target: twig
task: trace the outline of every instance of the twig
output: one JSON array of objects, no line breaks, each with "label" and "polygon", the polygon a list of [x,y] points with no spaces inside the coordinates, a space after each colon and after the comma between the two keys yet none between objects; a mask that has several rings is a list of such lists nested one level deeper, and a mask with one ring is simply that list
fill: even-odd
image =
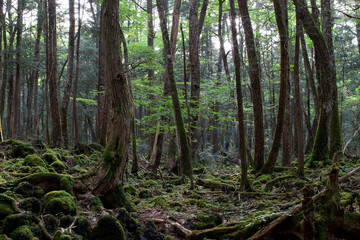
[{"label": "twig", "polygon": [[154,222],[159,223],[165,223],[169,224],[173,227],[177,229],[183,236],[187,236],[187,235],[191,234],[191,230],[188,229],[184,227],[180,224],[179,223],[168,220],[162,219],[153,219]]}]

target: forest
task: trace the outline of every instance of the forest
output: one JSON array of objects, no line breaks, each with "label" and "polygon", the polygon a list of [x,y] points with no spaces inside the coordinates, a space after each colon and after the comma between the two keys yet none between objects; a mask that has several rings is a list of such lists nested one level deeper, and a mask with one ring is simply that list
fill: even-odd
[{"label": "forest", "polygon": [[0,0],[0,240],[91,240],[258,239],[312,240],[317,239],[360,239],[360,2],[356,0],[106,0]]}]

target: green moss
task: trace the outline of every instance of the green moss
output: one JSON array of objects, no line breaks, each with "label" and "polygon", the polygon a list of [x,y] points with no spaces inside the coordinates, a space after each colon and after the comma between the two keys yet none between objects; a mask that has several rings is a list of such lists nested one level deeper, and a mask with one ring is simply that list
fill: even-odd
[{"label": "green moss", "polygon": [[0,220],[4,219],[6,217],[11,214],[13,214],[17,212],[17,207],[15,201],[15,200],[8,196],[4,194],[0,194]]},{"label": "green moss", "polygon": [[92,233],[92,239],[95,240],[115,240],[113,239],[121,240],[125,240],[125,234],[123,229],[121,225],[114,217],[110,215],[105,215],[107,216],[100,217],[95,227],[93,228]]},{"label": "green moss", "polygon": [[8,235],[10,236],[12,240],[33,240],[38,239],[33,234],[29,226],[25,225],[24,225],[22,226],[21,226],[11,233]]},{"label": "green moss", "polygon": [[149,204],[151,207],[158,206],[156,207],[161,207],[166,209],[168,207],[168,203],[167,202],[163,196],[157,196],[149,200]]},{"label": "green moss", "polygon": [[19,173],[30,173],[30,172],[32,168],[29,166],[22,166],[16,171]]},{"label": "green moss", "polygon": [[91,199],[90,204],[90,208],[92,212],[100,212],[102,210],[103,206],[103,205],[99,197],[95,197]]},{"label": "green moss", "polygon": [[57,230],[60,224],[60,223],[59,219],[54,216],[55,215],[49,214],[45,214],[47,215],[43,216],[43,220],[45,225],[46,230],[51,234],[54,234]]},{"label": "green moss", "polygon": [[164,236],[164,239],[162,240],[176,240],[176,238],[172,236],[168,235]]},{"label": "green moss", "polygon": [[82,155],[75,155],[76,164],[80,166],[88,165],[89,161],[88,157],[84,154],[80,154]]},{"label": "green moss", "polygon": [[44,196],[47,201],[47,203],[45,207],[45,213],[55,214],[62,213],[66,215],[72,215],[72,216],[76,215],[77,210],[75,202],[75,199],[68,193],[64,191],[53,191],[48,193]]},{"label": "green moss", "polygon": [[90,155],[89,160],[91,161],[89,161],[91,165],[94,164],[100,160],[102,156],[102,153],[98,151],[95,151],[94,153]]},{"label": "green moss", "polygon": [[222,219],[220,215],[216,213],[210,212],[204,213],[206,212],[202,213],[187,221],[191,229],[196,230],[200,230],[205,229],[212,228],[222,223]]},{"label": "green moss", "polygon": [[133,196],[138,197],[139,193],[138,189],[136,188],[132,185],[127,185],[124,187],[124,191],[129,194]]},{"label": "green moss", "polygon": [[11,144],[11,148],[7,154],[5,155],[9,155],[14,158],[21,157],[25,157],[28,155],[35,153],[35,149],[34,148],[30,143],[24,142],[17,140],[7,140],[6,143],[10,143]]},{"label": "green moss", "polygon": [[60,227],[65,228],[67,228],[74,222],[75,218],[73,216],[65,215],[61,217],[60,220]]},{"label": "green moss", "polygon": [[48,164],[50,164],[56,161],[59,161],[58,155],[52,151],[51,150],[46,152],[42,155],[42,157]]},{"label": "green moss", "polygon": [[37,166],[46,167],[46,165],[44,161],[39,157],[36,155],[27,155],[24,160],[24,165],[25,165],[33,167]]},{"label": "green moss", "polygon": [[73,229],[72,227],[72,231],[79,235],[83,236],[86,239],[88,239],[90,235],[91,229],[91,221],[84,217],[81,217],[81,216],[76,219]]},{"label": "green moss", "polygon": [[67,235],[63,233],[59,230],[59,231],[56,232],[53,237],[52,240],[70,240],[72,239],[71,236]]},{"label": "green moss", "polygon": [[[47,172],[42,172],[44,173],[35,173],[30,175],[23,178],[18,179],[13,182],[17,184],[21,182],[27,181],[35,184],[44,183],[46,183],[41,185],[44,189],[45,191],[62,189],[70,193],[72,192],[72,180],[71,176],[67,175],[60,174]],[[68,180],[63,180],[66,179]]]},{"label": "green moss", "polygon": [[36,167],[32,167],[30,171],[30,173],[40,173],[49,172],[47,168],[42,166],[34,166]]},{"label": "green moss", "polygon": [[183,208],[183,204],[177,201],[174,201],[170,203],[170,205],[171,209],[175,211],[179,211]]},{"label": "green moss", "polygon": [[57,173],[61,173],[64,172],[65,168],[66,170],[66,165],[61,161],[59,160],[57,161],[53,161],[55,162],[51,163],[50,167],[54,168]]},{"label": "green moss", "polygon": [[27,211],[37,214],[41,213],[40,212],[41,204],[39,200],[38,199],[34,197],[29,197],[31,198],[26,198],[22,200],[19,204],[19,208],[23,209],[23,210]]},{"label": "green moss", "polygon": [[120,208],[122,209],[119,209],[117,219],[123,227],[125,229],[129,232],[133,234],[136,234],[136,231],[138,227],[138,222],[134,218],[130,216],[129,212],[124,208]]},{"label": "green moss", "polygon": [[156,186],[158,183],[154,180],[146,180],[148,181],[144,182],[144,187],[149,187]]},{"label": "green moss", "polygon": [[1,234],[0,236],[0,240],[12,240],[5,235],[5,234]]},{"label": "green moss", "polygon": [[26,225],[30,225],[34,220],[35,219],[33,214],[25,213],[21,213],[23,214],[12,214],[6,217],[3,222],[3,232],[6,234],[13,232],[13,231],[21,226]]},{"label": "green moss", "polygon": [[144,188],[140,190],[139,195],[140,198],[151,198],[152,196],[152,192],[150,190],[146,189],[145,190]]}]

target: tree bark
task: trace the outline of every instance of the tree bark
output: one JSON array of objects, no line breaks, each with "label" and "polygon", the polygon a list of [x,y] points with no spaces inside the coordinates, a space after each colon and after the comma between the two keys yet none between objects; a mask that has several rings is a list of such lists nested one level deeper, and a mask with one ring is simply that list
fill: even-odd
[{"label": "tree bark", "polygon": [[322,57],[320,58],[318,63],[321,71],[319,80],[320,85],[319,98],[321,104],[320,109],[320,116],[313,147],[309,162],[310,166],[313,161],[327,162],[328,158],[327,154],[329,131],[329,122],[332,108],[333,98],[332,89],[333,91],[332,82],[335,72],[335,67],[333,64],[326,41],[307,8],[307,3],[303,0],[293,0],[297,13],[303,24],[305,31],[314,43],[314,46],[318,49],[319,53]]},{"label": "tree bark", "polygon": [[77,91],[79,75],[79,70],[80,50],[81,30],[81,28],[82,24],[80,16],[80,0],[79,0],[78,5],[78,34],[76,50],[76,60],[75,79],[73,89],[73,103],[72,101],[73,107],[73,124],[75,141],[75,145],[79,145],[79,131],[77,115],[77,106],[76,102],[77,96]]},{"label": "tree bark", "polygon": [[261,171],[263,173],[272,173],[273,169],[274,169],[278,154],[280,148],[281,136],[283,132],[284,120],[286,100],[286,95],[288,79],[289,78],[288,63],[289,59],[288,54],[287,31],[286,26],[282,17],[282,11],[281,7],[280,0],[273,0],[274,7],[276,18],[277,25],[280,37],[280,65],[281,69],[280,78],[280,86],[279,103],[277,117],[277,121],[273,143],[267,160],[264,166]]},{"label": "tree bark", "polygon": [[60,110],[61,116],[61,120],[62,134],[63,142],[65,146],[69,144],[68,137],[68,107],[70,102],[70,98],[73,79],[74,56],[75,40],[75,21],[74,4],[74,0],[69,0],[69,21],[70,25],[69,30],[68,53],[67,77],[67,81],[65,86],[64,91],[63,97]]},{"label": "tree bark", "polygon": [[[3,119],[3,116],[5,105],[4,101],[5,103],[6,83],[6,79],[3,78],[3,68],[2,64],[3,60],[3,56],[4,55],[0,54],[0,126]],[[3,37],[3,32],[4,30],[6,35],[6,31],[2,24],[1,23],[0,30],[0,51],[2,54],[3,48],[3,43],[2,45]],[[5,21],[5,15],[3,12],[3,0],[0,0],[0,20],[3,24]]]},{"label": "tree bark", "polygon": [[236,19],[235,6],[234,1],[230,1],[230,13],[231,17],[230,17],[232,37],[233,54],[235,69],[236,90],[237,96],[237,113],[238,121],[239,143],[239,147],[241,166],[241,181],[240,190],[249,190],[250,186],[247,175],[246,149],[245,136],[244,118],[243,107],[242,95],[240,65],[240,59],[238,46],[236,24]]},{"label": "tree bark", "polygon": [[360,56],[360,20],[357,20],[356,23],[356,35],[358,48],[359,54]]},{"label": "tree bark", "polygon": [[48,58],[49,66],[49,89],[51,110],[52,136],[52,145],[57,146],[61,146],[63,143],[62,139],[61,126],[60,114],[59,109],[59,104],[57,80],[57,49],[56,16],[56,0],[48,0],[49,27],[49,36],[48,34],[49,40],[49,60]]},{"label": "tree bark", "polygon": [[263,109],[261,87],[260,72],[260,68],[256,51],[255,40],[251,23],[247,4],[247,0],[238,0],[240,14],[245,35],[245,41],[247,49],[248,58],[249,64],[249,73],[251,84],[252,99],[253,105],[254,122],[255,128],[254,161],[254,165],[256,170],[260,170],[263,166],[264,162],[264,130]]},{"label": "tree bark", "polygon": [[173,65],[170,42],[167,27],[167,23],[165,14],[164,9],[164,0],[157,0],[157,7],[159,15],[160,20],[160,24],[164,46],[166,70],[169,80],[171,92],[171,96],[173,104],[173,107],[175,115],[175,121],[180,143],[181,151],[181,160],[183,168],[182,171],[185,175],[190,176],[192,175],[192,164],[189,157],[189,148],[185,129],[179,100],[177,90],[176,83],[173,70]]}]

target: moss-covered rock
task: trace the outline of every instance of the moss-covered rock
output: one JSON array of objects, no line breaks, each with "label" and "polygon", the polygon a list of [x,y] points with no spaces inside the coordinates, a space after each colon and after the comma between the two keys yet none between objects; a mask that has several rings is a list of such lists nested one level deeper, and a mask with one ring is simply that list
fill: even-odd
[{"label": "moss-covered rock", "polygon": [[11,233],[8,235],[10,236],[12,240],[38,240],[38,238],[34,236],[34,235],[30,227],[26,225],[24,225],[19,227]]},{"label": "moss-covered rock", "polygon": [[18,210],[18,209],[14,199],[4,194],[0,194],[0,220],[1,220],[5,219],[8,215],[13,214],[19,211]]},{"label": "moss-covered rock", "polygon": [[66,234],[65,234],[59,230],[59,231],[56,232],[53,237],[52,240],[72,240],[71,236]]},{"label": "moss-covered rock", "polygon": [[57,160],[50,164],[50,167],[54,168],[57,173],[61,173],[64,172],[65,168],[66,170],[66,164],[59,160]]},{"label": "moss-covered rock", "polygon": [[168,206],[168,204],[166,200],[163,196],[157,196],[149,200],[149,205],[152,207],[156,206],[157,207],[161,207],[166,209]]},{"label": "moss-covered rock", "polygon": [[33,185],[26,181],[22,182],[21,182],[14,188],[14,192],[21,195],[25,198],[32,197],[39,197],[43,196],[44,192],[43,191],[40,187],[36,186]]},{"label": "moss-covered rock", "polygon": [[39,156],[35,155],[31,154],[33,155],[27,155],[24,160],[24,165],[32,167],[40,166],[45,168],[46,166],[46,164]]},{"label": "moss-covered rock", "polygon": [[75,202],[75,199],[68,193],[64,191],[53,191],[48,193],[44,196],[47,202],[45,206],[45,213],[47,213],[55,215],[59,213],[62,213],[66,215],[70,215],[72,216],[76,215],[77,210]]},{"label": "moss-covered rock", "polygon": [[45,225],[46,230],[51,234],[54,234],[57,230],[60,224],[60,220],[53,215],[51,214],[45,214],[47,215],[43,216],[43,220]]},{"label": "moss-covered rock", "polygon": [[120,208],[118,214],[117,219],[124,228],[127,231],[133,234],[135,234],[138,227],[138,224],[136,220],[132,217],[130,215],[126,209],[122,208],[121,210]]},{"label": "moss-covered rock", "polygon": [[90,202],[90,208],[92,212],[100,212],[102,210],[103,206],[103,205],[99,197],[95,197],[91,199]]},{"label": "moss-covered rock", "polygon": [[89,239],[91,231],[91,221],[88,219],[84,217],[81,216],[77,218],[74,225],[72,229],[72,231],[79,235],[84,237],[85,239]]},{"label": "moss-covered rock", "polygon": [[50,164],[56,161],[59,161],[58,155],[54,152],[52,151],[49,151],[45,152],[42,156],[42,158],[49,164]]},{"label": "moss-covered rock", "polygon": [[138,228],[137,235],[139,238],[140,239],[146,239],[159,240],[163,240],[164,236],[160,233],[157,230],[155,224],[151,221],[146,221],[142,226]]},{"label": "moss-covered rock", "polygon": [[74,222],[75,218],[73,216],[65,215],[61,217],[60,220],[60,227],[65,228],[67,228]]},{"label": "moss-covered rock", "polygon": [[140,190],[139,195],[140,198],[151,198],[152,196],[152,192],[149,190],[144,188]]},{"label": "moss-covered rock", "polygon": [[13,181],[17,184],[21,182],[27,181],[35,185],[39,185],[45,192],[49,191],[58,190],[64,190],[70,193],[72,193],[72,186],[73,182],[71,176],[62,174],[46,172],[42,172],[44,173],[35,173],[25,177]]},{"label": "moss-covered rock", "polygon": [[95,240],[116,240],[114,239],[121,240],[125,240],[125,234],[123,228],[119,222],[112,216],[110,215],[105,215],[107,216],[100,217],[95,227],[93,228],[92,233],[92,239]]},{"label": "moss-covered rock", "polygon": [[75,164],[81,166],[87,165],[89,162],[89,161],[88,157],[84,154],[79,154],[81,155],[75,155]]},{"label": "moss-covered rock", "polygon": [[132,185],[128,185],[124,186],[124,191],[129,194],[133,196],[138,197],[139,193],[138,189],[136,188]]},{"label": "moss-covered rock", "polygon": [[19,214],[12,214],[6,217],[3,222],[3,231],[5,234],[9,234],[12,232],[16,229],[24,225],[30,225],[35,219],[35,215],[28,213],[23,213]]},{"label": "moss-covered rock", "polygon": [[31,198],[26,198],[19,202],[19,208],[23,209],[23,210],[31,212],[35,214],[39,214],[40,213],[41,205],[40,201],[37,198],[33,197],[29,197]]},{"label": "moss-covered rock", "polygon": [[194,230],[199,230],[211,228],[215,227],[221,224],[222,222],[222,218],[219,214],[212,212],[203,212],[193,218],[191,218],[188,220],[187,221],[187,226],[188,224],[190,228]]},{"label": "moss-covered rock", "polygon": [[19,157],[23,158],[27,156],[28,155],[35,153],[35,150],[33,146],[29,143],[17,140],[11,140],[13,139],[5,141],[5,143],[10,143],[11,145],[11,149],[6,152],[6,155],[10,156],[14,158],[18,158]]}]

